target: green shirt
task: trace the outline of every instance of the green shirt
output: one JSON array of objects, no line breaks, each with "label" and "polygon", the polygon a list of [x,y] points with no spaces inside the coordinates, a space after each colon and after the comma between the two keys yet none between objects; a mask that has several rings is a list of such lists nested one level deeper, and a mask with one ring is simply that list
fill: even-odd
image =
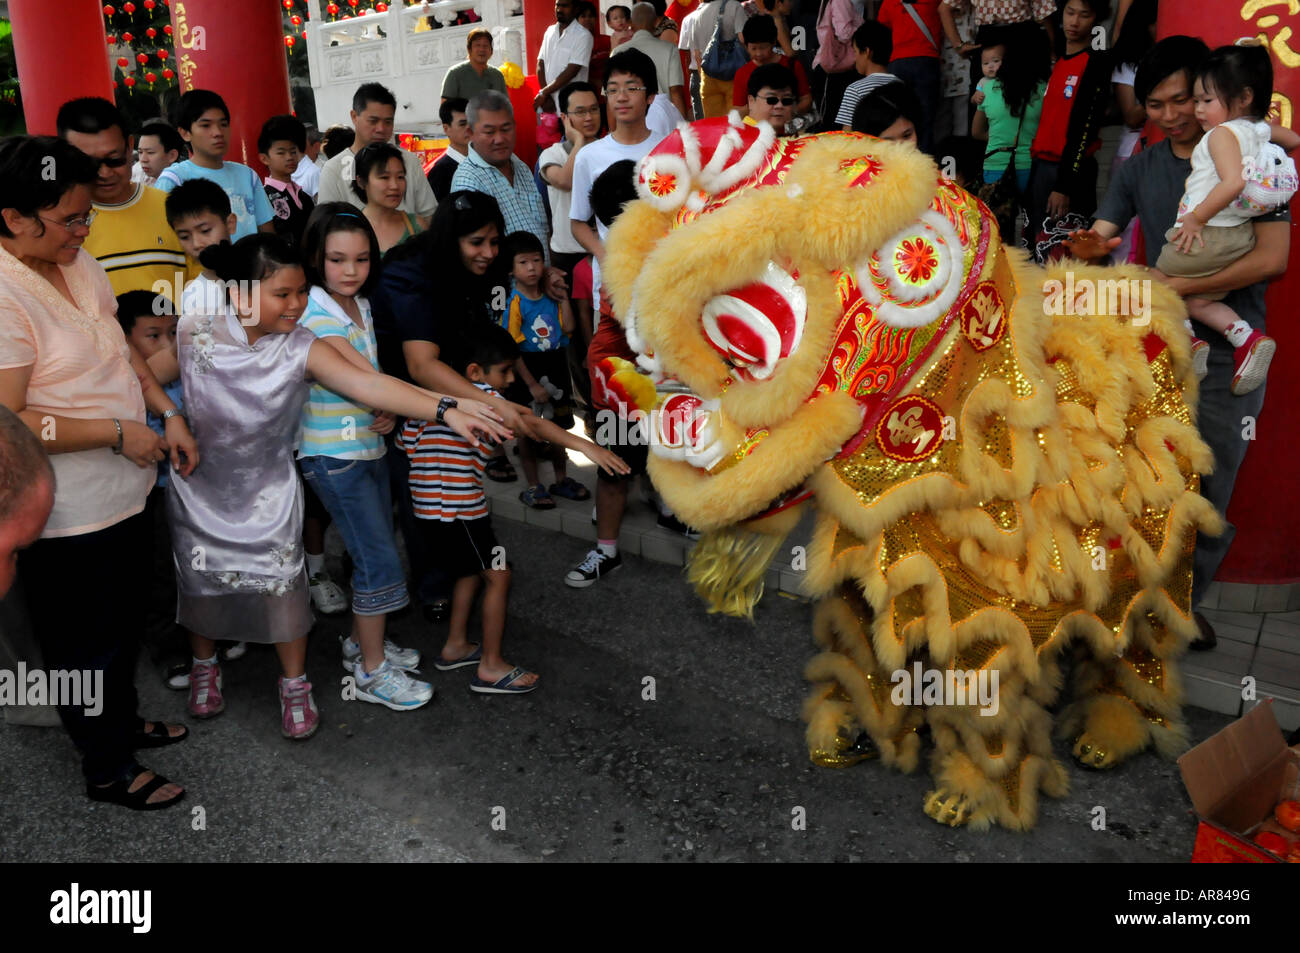
[{"label": "green shirt", "polygon": [[[989,127],[989,134],[986,151],[991,152],[999,149],[1008,150],[1017,140],[1017,132],[1019,128],[1019,138],[1016,150],[1016,165],[1018,171],[1029,171],[1031,160],[1030,150],[1039,123],[1046,84],[1042,84],[1031,97],[1022,118],[1012,115],[1004,98],[1001,82],[995,78],[984,80],[982,87],[985,97],[978,108],[986,114]],[[1000,173],[1006,169],[1010,158],[1010,151],[1002,151],[986,157],[983,165],[987,171]]]},{"label": "green shirt", "polygon": [[484,90],[491,89],[508,96],[508,92],[503,75],[499,69],[490,65],[486,66],[481,77],[467,59],[451,68],[445,75],[441,93],[442,98],[460,98],[469,99]]}]

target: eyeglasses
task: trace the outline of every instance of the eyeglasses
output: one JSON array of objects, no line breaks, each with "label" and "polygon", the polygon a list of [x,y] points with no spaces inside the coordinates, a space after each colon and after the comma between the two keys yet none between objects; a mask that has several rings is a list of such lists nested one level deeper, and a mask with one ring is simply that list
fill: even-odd
[{"label": "eyeglasses", "polygon": [[618,87],[612,86],[606,88],[606,94],[611,97],[619,95],[623,93],[643,93],[647,91],[647,87],[643,86],[636,86]]},{"label": "eyeglasses", "polygon": [[761,98],[770,106],[775,106],[779,104],[786,106],[793,106],[796,102],[795,97],[781,97],[772,95]]},{"label": "eyeglasses", "polygon": [[79,227],[90,228],[96,218],[98,213],[93,210],[84,217],[80,218],[71,217],[65,220],[61,221],[41,215],[36,216],[46,222],[57,225],[70,232]]},{"label": "eyeglasses", "polygon": [[599,106],[594,106],[585,108],[572,109],[567,112],[568,115],[576,117],[585,117],[599,114],[600,110]]}]

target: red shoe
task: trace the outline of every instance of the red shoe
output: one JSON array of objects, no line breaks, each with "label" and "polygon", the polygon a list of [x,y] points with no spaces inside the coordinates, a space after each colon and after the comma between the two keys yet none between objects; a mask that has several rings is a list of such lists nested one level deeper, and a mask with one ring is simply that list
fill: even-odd
[{"label": "red shoe", "polygon": [[319,724],[319,715],[311,691],[312,685],[304,679],[288,680],[281,678],[280,683],[280,692],[282,727],[282,735],[291,740],[305,740],[315,733]]},{"label": "red shoe", "polygon": [[1235,395],[1239,396],[1249,393],[1264,383],[1271,360],[1276,350],[1276,341],[1258,330],[1252,330],[1251,334],[1243,344],[1235,350],[1234,356],[1236,365],[1231,391]]},{"label": "red shoe", "polygon": [[211,664],[201,665],[197,664],[192,667],[189,676],[190,691],[188,709],[192,717],[202,719],[213,717],[224,711],[224,701],[222,693],[223,681],[219,665],[215,661]]}]

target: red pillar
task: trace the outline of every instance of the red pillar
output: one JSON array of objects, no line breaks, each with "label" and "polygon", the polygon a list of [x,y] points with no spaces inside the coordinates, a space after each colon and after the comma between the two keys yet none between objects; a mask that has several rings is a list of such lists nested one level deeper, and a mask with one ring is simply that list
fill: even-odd
[{"label": "red pillar", "polygon": [[555,22],[554,0],[524,0],[523,9],[525,20],[525,63],[521,64],[525,75],[535,75],[537,58],[546,29]]},{"label": "red pillar", "polygon": [[174,34],[176,67],[182,93],[197,88],[213,90],[223,97],[231,113],[231,143],[227,158],[251,166],[262,176],[267,172],[257,159],[257,139],[265,119],[292,111],[280,4],[272,0],[175,0],[171,4]]},{"label": "red pillar", "polygon": [[56,113],[63,103],[75,98],[94,96],[113,101],[113,79],[106,46],[106,34],[100,0],[62,0],[56,6],[45,0],[10,0],[9,8],[27,132],[31,134],[56,134]]},{"label": "red pillar", "polygon": [[[1300,406],[1300,328],[1295,320],[1295,302],[1300,299],[1300,235],[1293,232],[1287,273],[1272,284],[1267,295],[1268,333],[1278,341],[1278,350],[1270,369],[1265,403],[1250,447],[1238,475],[1227,517],[1238,528],[1234,542],[1216,577],[1224,582],[1278,584],[1300,582],[1300,509],[1296,499],[1300,486],[1300,445],[1293,435],[1296,408]],[[1295,129],[1300,120],[1300,79],[1300,66],[1288,66],[1285,62],[1300,63],[1300,42],[1288,39],[1294,34],[1300,35],[1300,13],[1288,13],[1288,3],[1262,4],[1245,0],[1181,0],[1161,5],[1157,36],[1184,34],[1198,36],[1212,47],[1228,44],[1245,35],[1261,35],[1270,43],[1275,72],[1275,93],[1281,96],[1284,123]]]}]

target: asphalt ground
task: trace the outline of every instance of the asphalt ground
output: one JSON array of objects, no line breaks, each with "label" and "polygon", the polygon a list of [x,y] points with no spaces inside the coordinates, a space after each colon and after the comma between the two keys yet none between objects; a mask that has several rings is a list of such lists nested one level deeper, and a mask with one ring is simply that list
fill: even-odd
[{"label": "asphalt ground", "polygon": [[[541,673],[540,690],[521,697],[475,696],[467,690],[472,669],[429,674],[438,692],[427,708],[407,714],[341,698],[340,639],[347,616],[322,619],[311,636],[308,669],[323,722],[316,738],[297,744],[280,737],[274,652],[260,646],[225,667],[226,713],[199,724],[185,716],[185,693],[166,690],[153,664],[141,662],[142,715],[190,723],[192,737],[184,744],[142,753],[139,760],[188,787],[184,806],[144,815],[86,800],[73,748],[60,729],[0,726],[0,861],[308,861],[990,861],[1181,862],[1190,857],[1196,824],[1175,765],[1148,752],[1106,774],[1075,767],[1063,741],[1056,747],[1071,776],[1068,797],[1040,802],[1040,824],[1031,832],[949,830],[926,818],[920,808],[931,781],[924,770],[907,777],[871,761],[839,771],[817,767],[808,760],[799,712],[807,687],[800,673],[813,653],[809,603],[769,594],[752,623],[707,615],[676,568],[628,556],[622,569],[584,592],[564,587],[561,577],[586,551],[582,542],[528,526],[500,521],[496,528],[514,568],[505,657]],[[393,640],[435,656],[445,631],[410,610],[391,625]],[[1194,743],[1224,727],[1227,717],[1189,708]],[[1095,807],[1105,808],[1106,829],[1094,830]],[[807,825],[795,830],[800,807]],[[654,700],[643,697],[653,678]]]}]

